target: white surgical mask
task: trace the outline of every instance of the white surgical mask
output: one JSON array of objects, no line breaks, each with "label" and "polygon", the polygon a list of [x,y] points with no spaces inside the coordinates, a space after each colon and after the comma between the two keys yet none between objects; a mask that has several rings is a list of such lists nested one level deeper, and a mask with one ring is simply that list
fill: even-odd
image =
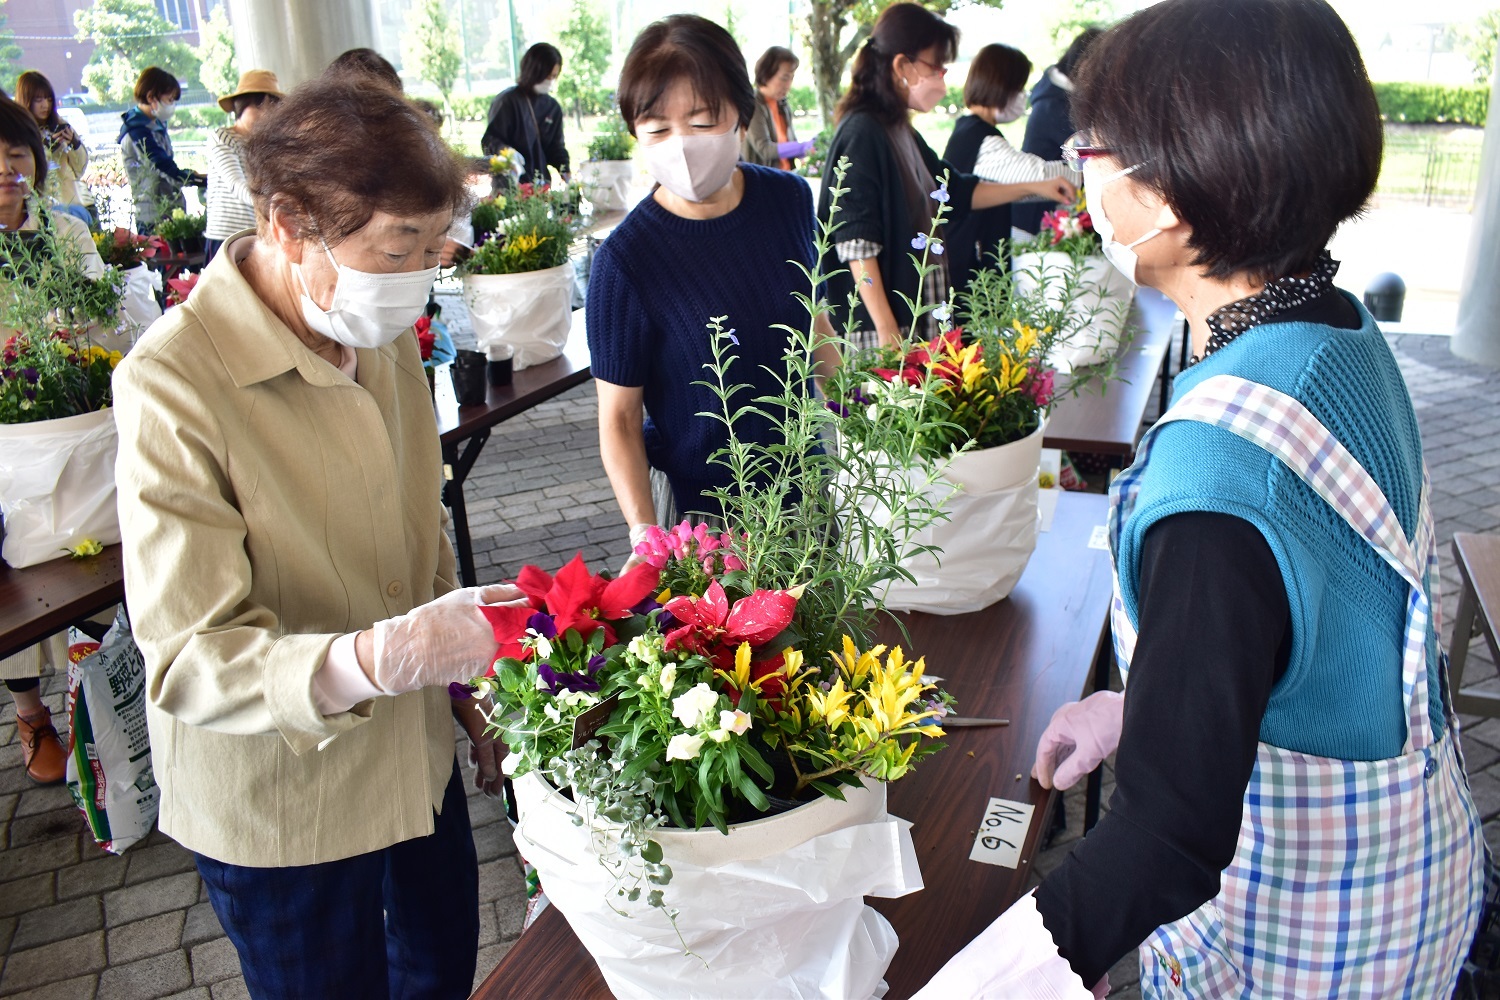
[{"label": "white surgical mask", "polygon": [[173,115],[177,106],[177,101],[168,102],[163,101],[159,102],[154,116],[163,123],[169,122]]},{"label": "white surgical mask", "polygon": [[550,79],[546,79],[535,84],[534,90],[537,95],[546,95],[550,93],[552,89],[554,81]]},{"label": "white surgical mask", "polygon": [[1122,244],[1115,241],[1113,226],[1103,209],[1101,191],[1106,185],[1137,170],[1143,164],[1137,164],[1100,178],[1096,159],[1088,159],[1083,164],[1084,185],[1090,217],[1095,231],[1102,238],[1102,252],[1109,261],[1134,284],[1138,284],[1136,275],[1139,259],[1134,248],[1160,234],[1162,229],[1152,229],[1129,244]]},{"label": "white surgical mask", "polygon": [[694,203],[703,202],[726,186],[731,181],[739,156],[741,144],[738,129],[732,128],[721,135],[707,135],[672,136],[654,143],[641,145],[640,150],[646,171],[663,187],[677,196]]},{"label": "white surgical mask", "polygon": [[996,109],[996,121],[998,125],[1015,121],[1024,114],[1026,106],[1026,98],[1024,92],[1017,92],[1006,106]]},{"label": "white surgical mask", "polygon": [[326,311],[318,306],[310,295],[299,264],[292,265],[302,289],[300,300],[303,317],[311,329],[337,342],[353,348],[377,348],[392,342],[415,323],[425,309],[432,284],[439,270],[437,266],[418,271],[383,274],[364,272],[338,263],[325,242],[324,249],[338,272],[331,305]]}]

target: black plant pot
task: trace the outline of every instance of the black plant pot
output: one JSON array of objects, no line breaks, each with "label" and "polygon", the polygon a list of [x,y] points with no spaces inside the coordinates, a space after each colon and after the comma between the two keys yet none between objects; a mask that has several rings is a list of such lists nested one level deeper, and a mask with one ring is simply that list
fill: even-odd
[{"label": "black plant pot", "polygon": [[481,405],[486,401],[487,391],[486,358],[481,352],[460,350],[450,368],[455,394],[459,406]]}]

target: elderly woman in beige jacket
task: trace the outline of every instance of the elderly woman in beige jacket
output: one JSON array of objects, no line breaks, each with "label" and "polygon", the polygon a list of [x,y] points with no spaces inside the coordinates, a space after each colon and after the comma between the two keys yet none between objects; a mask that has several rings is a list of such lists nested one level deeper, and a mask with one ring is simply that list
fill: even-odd
[{"label": "elderly woman in beige jacket", "polygon": [[441,141],[427,116],[394,92],[325,79],[296,90],[250,140],[246,154],[258,228],[227,242],[186,302],[156,323],[115,373],[120,449],[117,469],[127,600],[146,665],[149,721],[164,831],[194,852],[215,911],[237,949],[250,994],[256,997],[382,996],[467,997],[474,973],[478,931],[476,857],[453,747],[455,715],[474,738],[482,787],[498,790],[498,759],[469,700],[450,700],[449,684],[485,672],[498,649],[478,606],[521,596],[513,587],[458,589],[440,500],[441,462],[433,409],[411,323],[422,314],[452,216],[465,204],[465,166]]}]

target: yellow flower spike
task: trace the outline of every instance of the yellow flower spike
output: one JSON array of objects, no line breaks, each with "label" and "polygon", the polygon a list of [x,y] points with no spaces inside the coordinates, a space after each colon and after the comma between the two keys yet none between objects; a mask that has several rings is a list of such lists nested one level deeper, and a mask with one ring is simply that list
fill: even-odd
[{"label": "yellow flower spike", "polygon": [[656,603],[664,605],[674,596],[669,588],[662,590],[655,598]]},{"label": "yellow flower spike", "polygon": [[82,559],[100,555],[103,550],[102,544],[96,540],[89,538],[84,538],[78,544],[62,549],[74,559]]},{"label": "yellow flower spike", "polygon": [[742,642],[735,652],[735,668],[734,679],[736,688],[742,691],[751,686],[750,662],[751,658],[751,648],[748,642]]}]

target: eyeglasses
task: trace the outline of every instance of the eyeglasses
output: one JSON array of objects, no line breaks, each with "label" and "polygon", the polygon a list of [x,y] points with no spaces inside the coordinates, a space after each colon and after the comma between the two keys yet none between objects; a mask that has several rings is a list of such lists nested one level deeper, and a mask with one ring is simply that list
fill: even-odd
[{"label": "eyeglasses", "polygon": [[1094,145],[1090,134],[1084,130],[1072,135],[1061,147],[1063,161],[1074,170],[1081,171],[1085,162],[1089,159],[1113,155],[1114,151],[1112,147]]},{"label": "eyeglasses", "polygon": [[919,57],[915,57],[911,61],[930,68],[937,76],[945,78],[948,71],[948,67],[943,65],[931,63]]}]

